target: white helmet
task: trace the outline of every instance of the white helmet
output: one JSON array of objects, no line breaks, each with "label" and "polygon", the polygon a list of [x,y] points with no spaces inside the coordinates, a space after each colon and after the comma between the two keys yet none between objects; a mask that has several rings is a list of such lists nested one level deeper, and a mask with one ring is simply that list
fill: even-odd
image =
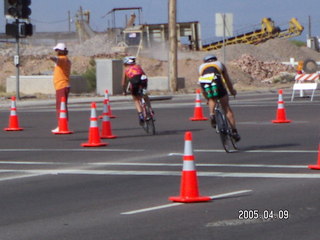
[{"label": "white helmet", "polygon": [[125,57],[123,60],[123,64],[130,65],[135,64],[136,60],[136,57],[132,56],[127,56],[129,57]]}]

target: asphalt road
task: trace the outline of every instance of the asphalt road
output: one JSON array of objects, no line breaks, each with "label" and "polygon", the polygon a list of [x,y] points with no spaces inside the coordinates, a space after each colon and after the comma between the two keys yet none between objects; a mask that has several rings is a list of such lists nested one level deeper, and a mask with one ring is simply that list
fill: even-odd
[{"label": "asphalt road", "polygon": [[[54,135],[49,131],[55,127],[55,115],[52,104],[32,105],[17,103],[19,121],[24,130],[19,132],[0,132],[0,240],[102,240],[181,239],[186,240],[243,239],[289,239],[318,239],[320,214],[320,171],[307,169],[309,164],[317,164],[319,138],[320,100],[317,96],[312,103],[307,99],[299,99],[290,103],[290,92],[284,95],[287,118],[293,121],[287,124],[274,124],[270,122],[276,117],[278,92],[257,92],[242,94],[231,100],[242,138],[238,152],[228,154],[223,151],[217,135],[210,127],[208,121],[194,122],[188,120],[193,114],[195,96],[177,96],[172,99],[152,102],[156,113],[157,136],[147,136],[139,126],[132,101],[111,101],[112,112],[118,117],[111,120],[113,134],[119,136],[115,139],[103,139],[109,146],[96,148],[81,148],[81,143],[88,141],[90,102],[71,103],[69,128],[75,132],[69,135]],[[211,196],[211,202],[183,204],[170,202],[167,197],[179,195],[184,145],[184,135],[187,130],[192,132],[192,143],[201,196]],[[9,106],[0,110],[0,124],[4,127],[8,126]],[[98,103],[98,113],[101,113],[102,103]],[[207,107],[203,104],[204,112],[207,113]]]}]

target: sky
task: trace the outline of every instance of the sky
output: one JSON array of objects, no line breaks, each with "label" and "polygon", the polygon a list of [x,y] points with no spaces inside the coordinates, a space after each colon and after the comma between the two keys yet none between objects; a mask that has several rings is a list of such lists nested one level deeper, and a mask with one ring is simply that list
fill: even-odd
[{"label": "sky", "polygon": [[[319,10],[320,4],[319,0],[265,0],[263,1],[251,0],[177,0],[177,22],[199,21],[201,25],[202,40],[209,40],[215,38],[215,17],[216,13],[229,13],[233,14],[233,25],[234,33],[243,33],[260,28],[261,24],[261,19],[265,17],[271,18],[280,29],[287,29],[291,18],[295,17],[304,26],[305,30],[297,40],[305,41],[309,32],[308,21],[310,15],[311,21],[311,35],[320,37],[320,15]],[[64,31],[68,31],[69,27],[68,12],[73,20],[80,6],[85,10],[90,10],[90,25],[93,30],[98,31],[103,31],[110,27],[112,20],[111,15],[105,14],[114,8],[133,7],[142,7],[141,22],[149,24],[168,22],[168,0],[66,0],[32,0],[31,8],[32,10],[31,21],[35,26],[37,32]],[[116,12],[116,23],[117,27],[123,27],[125,22],[125,15],[130,16],[132,11]],[[0,32],[4,32],[6,19],[1,14],[2,20],[0,24]],[[0,11],[3,13],[3,0],[1,0]],[[71,22],[71,30],[75,31],[75,26]]]}]

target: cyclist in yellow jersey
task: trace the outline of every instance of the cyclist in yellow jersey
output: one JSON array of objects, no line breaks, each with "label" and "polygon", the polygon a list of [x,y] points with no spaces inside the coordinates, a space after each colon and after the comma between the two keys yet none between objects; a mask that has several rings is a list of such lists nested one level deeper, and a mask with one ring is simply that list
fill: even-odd
[{"label": "cyclist in yellow jersey", "polygon": [[215,128],[216,123],[214,111],[217,99],[219,99],[222,107],[231,126],[232,130],[232,134],[235,141],[240,141],[240,135],[239,135],[236,127],[236,123],[233,112],[229,104],[229,100],[228,93],[226,87],[229,91],[234,97],[238,92],[233,88],[233,85],[226,68],[223,63],[219,62],[216,56],[212,55],[207,55],[203,60],[204,63],[200,65],[199,70],[199,76],[200,74],[199,82],[201,86],[203,95],[208,101],[210,117],[211,121],[211,125]]}]

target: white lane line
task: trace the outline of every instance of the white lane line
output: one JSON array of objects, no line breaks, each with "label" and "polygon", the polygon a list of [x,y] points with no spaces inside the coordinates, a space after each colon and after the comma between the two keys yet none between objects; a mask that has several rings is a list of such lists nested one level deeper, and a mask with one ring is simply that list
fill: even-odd
[{"label": "white lane line", "polygon": [[[242,153],[316,153],[319,151],[315,150],[241,150],[240,148],[239,152]],[[195,149],[192,151],[196,152],[205,153],[225,153],[225,150],[219,149]],[[183,156],[183,153],[169,153],[168,156]]]},{"label": "white lane line", "polygon": [[[88,163],[74,162],[70,163],[66,162],[44,162],[24,161],[26,162],[20,161],[0,161],[0,165],[56,165],[69,165],[80,164],[83,166],[87,165],[88,166],[130,166],[153,167],[178,167],[182,166],[182,163],[154,163],[124,162],[98,162]],[[199,163],[195,165],[198,167],[233,167],[240,168],[238,167],[247,168],[288,168],[305,169],[307,165],[278,165],[256,164],[205,164]]]},{"label": "white lane line", "polygon": [[[103,170],[92,170],[70,169],[62,169],[44,170],[34,169],[24,170],[8,169],[4,169],[0,171],[0,173],[11,173],[34,174],[44,175],[48,174],[55,175],[61,174],[65,174],[92,175],[120,175],[151,176],[180,176],[182,171],[141,171]],[[204,172],[198,171],[196,175],[203,177],[220,177],[243,178],[281,178],[304,179],[320,179],[320,174],[315,172],[308,174],[310,173],[253,173],[243,172],[245,173],[237,172]]]},{"label": "white lane line", "polygon": [[19,179],[33,177],[41,176],[45,174],[26,174],[24,175],[13,176],[7,177],[2,177],[1,176],[0,181],[7,181]]},{"label": "white lane line", "polygon": [[146,151],[143,149],[107,149],[109,148],[101,149],[90,149],[88,148],[82,149],[78,148],[80,149],[0,149],[0,152],[141,152]]},{"label": "white lane line", "polygon": [[0,164],[17,165],[66,165],[71,164],[73,163],[59,162],[42,162],[26,161],[0,161]]},{"label": "white lane line", "polygon": [[[319,151],[313,150],[270,150],[241,150],[240,148],[239,152],[254,153],[316,153]],[[225,152],[224,150],[214,149],[196,149],[193,151],[198,152]]]},{"label": "white lane line", "polygon": [[205,167],[240,167],[262,168],[293,168],[304,169],[308,166],[304,165],[275,165],[257,164],[196,164],[196,166]]},{"label": "white lane line", "polygon": [[[306,169],[306,165],[277,165],[257,164],[205,164],[197,163],[196,166],[199,167],[242,167],[263,168],[302,168]],[[124,162],[120,163],[102,162],[97,162],[93,163],[88,163],[89,165],[106,166],[156,166],[154,167],[162,166],[171,167],[182,166],[182,163],[128,163]]]},{"label": "white lane line", "polygon": [[[101,149],[88,149],[90,148],[82,149],[46,149],[42,148],[44,149],[0,149],[0,152],[143,152],[146,150],[144,149],[111,149],[107,148]],[[319,151],[315,150],[241,150],[240,148],[239,152],[252,153],[316,153]],[[224,153],[225,151],[221,149],[195,149],[194,152],[205,152],[203,153],[209,152],[207,153],[214,152],[220,152]],[[183,156],[183,153],[169,153],[168,156]]]},{"label": "white lane line", "polygon": [[[147,212],[149,211],[153,211],[165,208],[167,208],[177,206],[185,204],[183,203],[169,203],[171,204],[167,204],[153,207],[141,209],[139,210],[130,211],[121,213],[123,215],[130,215],[134,214]],[[222,198],[232,196],[241,194],[253,191],[251,190],[242,190],[238,191],[227,193],[222,194],[218,195],[211,196],[209,197],[213,200]]]},{"label": "white lane line", "polygon": [[[239,122],[236,124],[247,125],[270,125],[274,124],[270,121],[249,121],[247,122]],[[300,123],[309,123],[309,121],[294,121],[295,124]]]}]

